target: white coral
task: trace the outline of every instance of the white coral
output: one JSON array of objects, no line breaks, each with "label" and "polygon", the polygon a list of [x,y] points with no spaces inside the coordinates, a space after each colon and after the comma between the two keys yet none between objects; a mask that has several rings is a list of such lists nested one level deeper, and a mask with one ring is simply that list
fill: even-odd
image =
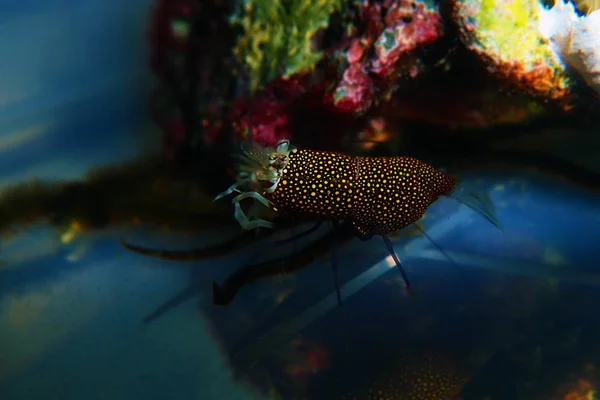
[{"label": "white coral", "polygon": [[542,35],[549,41],[551,49],[558,58],[570,68],[574,70],[583,78],[586,83],[600,95],[600,10],[596,10],[587,16],[579,16],[571,2],[566,3],[562,0],[556,0],[556,4],[550,9],[545,9],[542,5],[539,15],[539,28]]}]

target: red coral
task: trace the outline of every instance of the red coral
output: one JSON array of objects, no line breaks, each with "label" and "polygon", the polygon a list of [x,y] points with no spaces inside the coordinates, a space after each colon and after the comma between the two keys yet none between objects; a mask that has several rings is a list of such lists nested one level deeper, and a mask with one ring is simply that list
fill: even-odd
[{"label": "red coral", "polygon": [[275,146],[279,140],[284,138],[291,139],[292,133],[289,117],[292,106],[296,100],[306,92],[306,77],[296,76],[289,79],[279,78],[272,82],[252,98],[243,98],[236,101],[233,105],[230,112],[230,120],[234,122],[237,138],[242,140],[246,138],[246,134],[252,134],[252,142],[265,146]]},{"label": "red coral", "polygon": [[[251,134],[252,142],[265,146],[275,146],[280,139],[291,137],[291,133],[287,113],[287,104],[284,102],[279,102],[275,100],[266,98],[252,100],[254,104],[250,107],[248,101],[241,101],[241,104],[234,108],[234,114],[232,118],[235,122],[238,138],[242,139],[246,137],[246,134]],[[247,111],[241,116],[240,108]]]},{"label": "red coral", "polygon": [[342,80],[335,90],[334,97],[334,103],[337,109],[345,112],[356,113],[361,113],[369,109],[372,103],[374,94],[373,89],[373,82],[361,64],[353,64],[348,67],[344,73]]},{"label": "red coral", "polygon": [[[399,77],[416,75],[419,71],[416,49],[437,39],[442,33],[440,17],[437,10],[429,10],[421,3],[409,0],[365,0],[346,15],[359,20],[364,33],[356,38],[357,30],[349,29],[324,49],[324,60],[336,60],[335,55],[342,51],[348,64],[340,78],[337,63],[322,63],[313,73],[274,80],[254,96],[229,102],[226,87],[216,88],[214,72],[229,68],[222,53],[214,48],[230,49],[226,27],[212,27],[209,10],[221,10],[215,1],[211,9],[190,0],[158,0],[152,15],[150,36],[151,42],[151,66],[166,89],[160,92],[164,99],[154,105],[154,118],[163,130],[166,153],[176,154],[191,142],[190,138],[198,132],[202,133],[202,143],[208,146],[221,142],[217,140],[227,126],[233,126],[236,140],[244,139],[250,131],[253,141],[264,146],[274,146],[282,138],[292,138],[293,134],[301,135],[293,140],[304,139],[304,134],[314,135],[318,145],[327,146],[326,140],[313,132],[328,131],[327,143],[341,140],[348,125],[357,122],[353,115],[366,113]],[[222,37],[227,39],[219,47],[207,38]],[[205,34],[191,33],[192,23],[205,30]],[[188,104],[203,100],[203,105]]]},{"label": "red coral", "polygon": [[438,9],[430,10],[421,2],[406,0],[365,0],[360,7],[359,17],[364,28],[364,34],[339,43],[326,50],[327,54],[334,54],[338,51],[343,50],[348,64],[340,78],[336,72],[333,78],[338,84],[330,86],[331,78],[317,73],[284,79],[276,79],[252,98],[238,100],[231,109],[230,118],[236,128],[238,140],[244,137],[250,131],[254,142],[273,147],[281,138],[291,138],[297,124],[292,124],[293,114],[303,107],[308,110],[305,115],[322,115],[317,124],[320,130],[334,121],[343,125],[343,116],[366,113],[375,102],[377,95],[382,95],[400,76],[413,77],[419,72],[417,49],[438,39],[442,33],[442,24]]},{"label": "red coral", "polygon": [[371,0],[364,0],[361,17],[366,27],[364,35],[353,40],[346,52],[347,67],[335,91],[333,103],[340,111],[362,113],[370,107],[377,89],[383,89],[387,87],[401,76],[415,77],[418,72],[418,59],[415,54],[416,50],[437,40],[442,34],[442,22],[438,10],[428,10],[422,2],[407,0],[386,0],[382,2]]},{"label": "red coral", "polygon": [[338,146],[348,126],[356,123],[356,119],[352,118],[336,109],[331,107],[333,94],[327,89],[331,81],[328,76],[311,74],[307,75],[296,75],[287,79],[280,78],[273,81],[266,87],[250,98],[243,98],[236,101],[230,109],[229,119],[235,127],[236,139],[242,140],[251,132],[253,141],[264,146],[275,146],[279,140],[286,138],[291,139],[297,144],[303,143],[314,148],[329,148]]}]

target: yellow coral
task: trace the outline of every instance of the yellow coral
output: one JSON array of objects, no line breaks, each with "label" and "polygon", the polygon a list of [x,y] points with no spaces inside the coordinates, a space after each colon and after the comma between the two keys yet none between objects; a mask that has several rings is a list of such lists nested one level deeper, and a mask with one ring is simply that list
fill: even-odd
[{"label": "yellow coral", "polygon": [[493,51],[497,56],[506,61],[511,60],[517,61],[530,69],[537,63],[541,62],[556,68],[561,68],[555,59],[549,47],[539,32],[538,23],[538,15],[541,5],[537,0],[481,0],[479,10],[476,16],[476,23],[478,35],[486,49]]},{"label": "yellow coral", "polygon": [[245,5],[232,17],[231,23],[240,27],[242,31],[234,49],[234,54],[240,63],[245,63],[249,70],[251,91],[255,91],[260,84],[281,74],[286,78],[296,73],[309,72],[322,56],[322,52],[313,50],[311,43],[313,35],[318,31],[328,27],[330,15],[341,10],[342,5],[347,0],[245,0]]},{"label": "yellow coral", "polygon": [[544,8],[538,0],[455,0],[453,11],[459,25],[461,38],[469,48],[479,55],[491,74],[501,80],[513,90],[525,93],[539,100],[552,101],[566,110],[571,107],[571,82],[563,64],[552,51],[550,44],[541,32],[539,18]]}]

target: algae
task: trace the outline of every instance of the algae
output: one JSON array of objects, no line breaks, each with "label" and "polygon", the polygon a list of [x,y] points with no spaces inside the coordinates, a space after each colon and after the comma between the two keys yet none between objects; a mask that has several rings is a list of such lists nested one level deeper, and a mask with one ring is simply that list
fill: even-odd
[{"label": "algae", "polygon": [[543,6],[538,0],[481,0],[475,18],[476,34],[483,47],[492,52],[503,61],[516,61],[530,70],[540,63],[550,66],[559,72],[563,69],[561,64],[557,61],[546,41],[539,31],[539,12]]},{"label": "algae", "polygon": [[242,29],[233,51],[238,61],[248,68],[250,84],[250,89],[253,93],[263,83],[280,75],[287,78],[297,73],[306,73],[311,71],[322,56],[322,52],[313,48],[313,37],[318,31],[328,28],[331,14],[341,11],[347,0],[239,0],[238,8],[233,14],[229,22]]}]

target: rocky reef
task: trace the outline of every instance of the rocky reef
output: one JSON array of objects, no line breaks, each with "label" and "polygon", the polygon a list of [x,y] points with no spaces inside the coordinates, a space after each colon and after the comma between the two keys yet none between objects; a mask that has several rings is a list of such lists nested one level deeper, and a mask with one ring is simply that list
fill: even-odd
[{"label": "rocky reef", "polygon": [[153,117],[164,131],[166,154],[177,161],[205,149],[211,152],[230,149],[251,134],[253,141],[272,146],[281,138],[292,138],[298,144],[321,148],[342,148],[350,142],[375,140],[373,126],[398,126],[409,120],[446,129],[488,128],[503,124],[521,123],[554,112],[569,113],[594,101],[585,91],[599,92],[600,13],[588,5],[566,3],[544,4],[536,0],[446,0],[439,3],[432,0],[239,0],[233,1],[157,0],[150,26],[151,65],[160,82],[152,102]]}]

